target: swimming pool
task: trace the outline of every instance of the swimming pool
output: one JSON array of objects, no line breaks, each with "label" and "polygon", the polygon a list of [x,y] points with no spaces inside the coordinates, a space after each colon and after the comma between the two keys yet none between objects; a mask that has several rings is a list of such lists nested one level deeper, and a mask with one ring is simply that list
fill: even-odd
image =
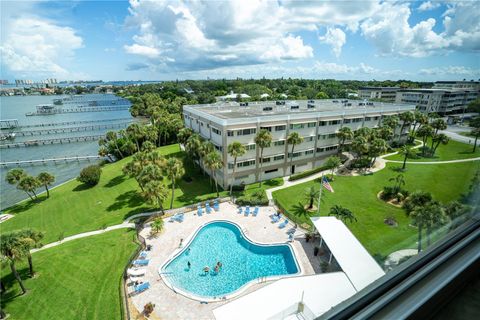
[{"label": "swimming pool", "polygon": [[[296,274],[300,271],[291,247],[287,244],[267,245],[256,244],[246,238],[236,224],[225,221],[215,221],[205,225],[198,230],[188,245],[177,255],[160,269],[163,279],[177,289],[181,289],[191,297],[201,299],[218,299],[226,296],[230,296],[248,283],[258,278],[291,275]],[[214,269],[217,262],[221,262],[222,266],[217,274]],[[205,273],[203,269],[208,266],[211,272]],[[190,268],[187,266],[190,261]]]}]

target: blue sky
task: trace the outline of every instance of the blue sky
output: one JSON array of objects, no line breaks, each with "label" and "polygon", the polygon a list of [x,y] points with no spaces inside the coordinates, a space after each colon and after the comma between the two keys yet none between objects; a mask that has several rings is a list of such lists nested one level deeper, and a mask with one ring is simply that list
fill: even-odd
[{"label": "blue sky", "polygon": [[287,0],[271,1],[248,0],[228,1],[133,1],[44,1],[40,2],[1,1],[1,79],[41,79],[54,77],[60,79],[147,80],[226,78],[290,77],[376,80],[391,79],[431,80],[450,79],[480,79],[480,1],[417,1],[341,1],[303,2]]}]

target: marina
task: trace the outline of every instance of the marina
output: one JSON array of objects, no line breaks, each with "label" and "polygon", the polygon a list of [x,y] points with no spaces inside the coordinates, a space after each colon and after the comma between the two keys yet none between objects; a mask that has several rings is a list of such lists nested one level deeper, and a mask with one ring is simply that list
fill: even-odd
[{"label": "marina", "polygon": [[46,159],[23,160],[21,160],[4,162],[0,162],[0,166],[5,167],[28,166],[39,164],[44,164],[51,163],[55,164],[76,161],[76,162],[83,161],[100,160],[105,159],[105,157],[99,156],[75,156],[73,157],[54,158]]},{"label": "marina", "polygon": [[74,137],[68,137],[60,138],[46,139],[30,140],[22,142],[13,143],[5,144],[0,145],[0,149],[6,149],[24,147],[38,146],[42,145],[55,144],[63,144],[77,142],[96,141],[106,136],[103,134],[99,135],[80,136]]},{"label": "marina", "polygon": [[81,126],[61,128],[54,128],[34,130],[24,131],[16,131],[11,133],[19,136],[26,136],[43,135],[63,133],[71,132],[90,131],[98,130],[103,129],[113,129],[124,128],[128,126],[131,122],[119,122],[121,123],[101,124],[97,125]]},{"label": "marina", "polygon": [[59,108],[52,105],[39,105],[36,112],[28,112],[24,115],[29,116],[38,116],[58,114],[67,113],[74,113],[93,112],[116,111],[123,110],[127,110],[131,107],[127,105],[119,106],[115,106],[93,107],[89,107],[63,108]]},{"label": "marina", "polygon": [[[126,118],[108,119],[91,120],[77,121],[58,122],[48,123],[41,123],[29,125],[23,125],[19,127],[20,129],[27,128],[43,127],[58,126],[65,126],[82,124],[89,123],[109,122],[120,121],[130,121],[133,119],[130,117],[124,117]],[[17,122],[18,124],[18,119]]]}]

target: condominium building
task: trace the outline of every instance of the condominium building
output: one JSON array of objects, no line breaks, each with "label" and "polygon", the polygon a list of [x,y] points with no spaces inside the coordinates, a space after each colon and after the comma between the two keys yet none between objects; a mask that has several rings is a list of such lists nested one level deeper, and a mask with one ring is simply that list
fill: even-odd
[{"label": "condominium building", "polygon": [[455,89],[466,90],[464,89],[473,90],[480,90],[480,81],[472,81],[474,80],[469,81],[463,80],[465,81],[439,81],[435,82],[433,88],[438,89]]},{"label": "condominium building", "polygon": [[[415,105],[374,102],[367,103],[357,100],[305,100],[301,101],[253,102],[246,103],[228,102],[200,105],[184,105],[183,112],[185,126],[200,134],[204,138],[211,141],[222,155],[224,160],[224,167],[216,172],[217,182],[225,188],[232,183],[233,163],[234,159],[227,154],[227,146],[236,140],[245,145],[247,151],[244,156],[237,158],[235,184],[247,183],[289,175],[320,166],[328,156],[336,153],[338,148],[338,139],[335,133],[342,127],[348,126],[353,130],[357,130],[363,127],[373,128],[379,126],[383,116],[392,115],[415,110]],[[270,131],[273,138],[271,146],[263,150],[262,162],[260,159],[260,151],[255,142],[255,136],[262,128]],[[299,133],[305,141],[295,147],[293,154],[286,140],[289,134],[294,131]]]},{"label": "condominium building", "polygon": [[400,87],[361,87],[359,90],[359,98],[364,99],[370,100],[371,99],[378,99],[387,102],[394,102],[396,98],[396,94],[400,89]]},{"label": "condominium building", "polygon": [[427,113],[435,112],[441,115],[446,115],[464,112],[468,106],[468,104],[476,99],[480,96],[480,89],[449,89],[435,88],[428,89],[403,89],[397,92],[396,98],[396,102],[399,103],[415,104],[418,110]]}]

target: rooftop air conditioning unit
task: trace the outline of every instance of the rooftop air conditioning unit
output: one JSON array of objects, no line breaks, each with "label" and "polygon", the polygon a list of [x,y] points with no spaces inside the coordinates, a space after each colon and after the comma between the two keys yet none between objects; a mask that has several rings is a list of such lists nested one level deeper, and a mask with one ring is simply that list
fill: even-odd
[{"label": "rooftop air conditioning unit", "polygon": [[247,106],[250,104],[247,102],[240,102],[240,106]]},{"label": "rooftop air conditioning unit", "polygon": [[291,105],[290,108],[292,110],[294,110],[299,109],[299,105]]},{"label": "rooftop air conditioning unit", "polygon": [[276,101],[276,105],[285,105],[285,101]]},{"label": "rooftop air conditioning unit", "polygon": [[269,106],[267,107],[263,107],[263,111],[272,111],[273,109],[273,107]]}]

